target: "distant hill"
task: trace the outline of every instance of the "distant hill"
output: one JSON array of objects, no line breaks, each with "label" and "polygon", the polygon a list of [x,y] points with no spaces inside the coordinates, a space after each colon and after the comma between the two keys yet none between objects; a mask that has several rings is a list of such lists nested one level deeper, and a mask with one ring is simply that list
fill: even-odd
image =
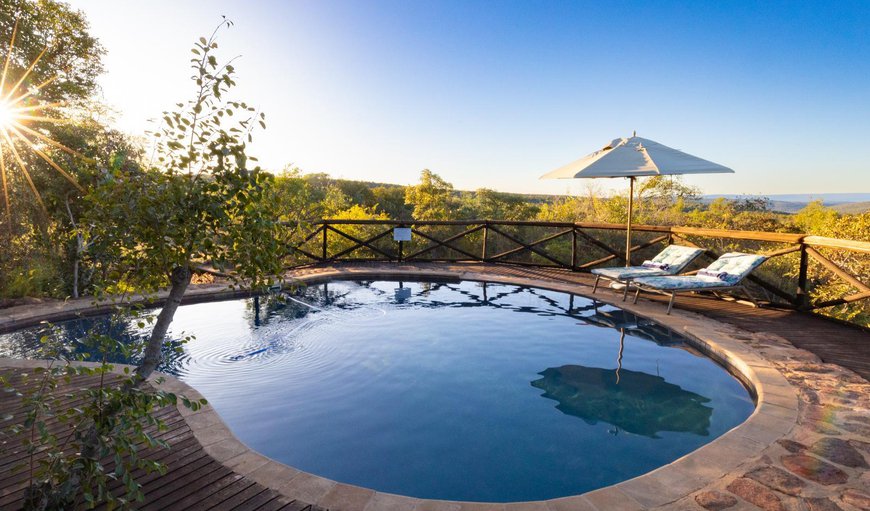
[{"label": "distant hill", "polygon": [[827,193],[825,194],[788,194],[754,195],[723,194],[717,195],[706,195],[702,197],[703,202],[709,202],[717,198],[725,198],[731,200],[763,198],[767,198],[770,210],[785,213],[795,213],[801,210],[810,202],[821,200],[824,205],[845,214],[852,214],[861,213],[870,210],[870,193]]},{"label": "distant hill", "polygon": [[857,214],[864,213],[870,211],[870,201],[866,201],[864,202],[858,202],[834,205],[832,208],[842,214]]},{"label": "distant hill", "polygon": [[778,201],[800,203],[808,203],[813,201],[820,200],[827,205],[831,205],[858,202],[865,202],[870,201],[870,193],[822,193],[818,194],[725,194],[706,195],[703,197],[712,199],[722,197],[729,199],[752,198],[765,197],[773,201]]}]

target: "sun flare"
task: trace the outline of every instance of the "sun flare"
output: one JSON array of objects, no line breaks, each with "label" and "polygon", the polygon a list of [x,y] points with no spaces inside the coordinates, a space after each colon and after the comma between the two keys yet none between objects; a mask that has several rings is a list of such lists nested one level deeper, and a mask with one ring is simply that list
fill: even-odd
[{"label": "sun flare", "polygon": [[40,53],[14,83],[10,71],[14,45],[18,26],[16,22],[10,39],[0,76],[0,179],[2,185],[7,221],[10,231],[12,224],[12,212],[10,202],[10,177],[16,168],[26,182],[42,210],[47,214],[47,210],[41,196],[34,183],[27,164],[22,156],[21,149],[31,151],[68,180],[80,191],[84,191],[75,178],[54,161],[45,151],[50,146],[76,156],[83,156],[51,138],[36,123],[63,123],[68,121],[46,115],[50,109],[62,106],[62,103],[46,103],[39,98],[39,91],[58,78],[57,74],[36,85],[28,84],[27,79],[48,48]]},{"label": "sun flare", "polygon": [[14,113],[11,107],[7,103],[6,101],[0,101],[0,129],[5,129],[11,124],[14,119]]}]

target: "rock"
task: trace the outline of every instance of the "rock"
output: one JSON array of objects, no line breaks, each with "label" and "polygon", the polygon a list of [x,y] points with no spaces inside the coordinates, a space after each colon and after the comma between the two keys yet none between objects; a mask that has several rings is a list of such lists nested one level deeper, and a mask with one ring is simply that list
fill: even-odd
[{"label": "rock", "polygon": [[829,424],[833,423],[833,419],[837,411],[844,411],[839,409],[840,407],[829,405],[809,405],[805,407],[804,406],[802,415],[804,420]]},{"label": "rock", "polygon": [[828,424],[820,422],[808,422],[803,424],[806,428],[814,432],[821,434],[827,435],[838,436],[842,433],[836,428]]},{"label": "rock", "polygon": [[838,468],[817,458],[811,456],[800,454],[786,455],[781,458],[782,463],[790,472],[824,485],[841,484],[848,481],[848,475]]},{"label": "rock", "polygon": [[847,489],[841,497],[844,502],[857,508],[865,511],[870,510],[870,496],[855,489]]},{"label": "rock", "polygon": [[791,440],[785,439],[781,439],[777,441],[777,442],[788,451],[792,453],[798,453],[806,450],[807,446],[799,442]]},{"label": "rock", "polygon": [[803,401],[810,404],[816,405],[820,403],[819,397],[817,392],[808,388],[804,387],[800,389],[800,394]]},{"label": "rock", "polygon": [[843,511],[842,508],[829,499],[825,498],[809,498],[804,500],[807,507],[808,511]]},{"label": "rock", "polygon": [[737,504],[737,499],[730,495],[717,491],[704,491],[695,495],[695,500],[702,508],[712,511],[717,511],[731,507]]},{"label": "rock", "polygon": [[822,364],[812,363],[796,365],[793,369],[797,371],[816,373],[829,373],[837,370],[836,366]]},{"label": "rock", "polygon": [[766,466],[754,470],[744,475],[768,487],[789,495],[796,496],[800,494],[801,490],[806,484],[803,480],[778,467],[772,466]]},{"label": "rock", "polygon": [[868,468],[868,465],[863,456],[851,445],[845,440],[838,438],[822,438],[813,444],[810,449],[812,453],[827,459],[835,463],[849,467],[858,468]]},{"label": "rock", "polygon": [[860,415],[850,415],[845,418],[848,420],[859,422],[866,424],[870,424],[870,416]]},{"label": "rock", "polygon": [[851,439],[853,440],[849,440],[849,444],[854,447],[863,451],[866,453],[870,454],[870,442],[867,442],[855,439]]},{"label": "rock", "polygon": [[840,427],[845,430],[854,433],[858,434],[865,437],[870,437],[870,425],[863,424],[851,422],[847,422]]},{"label": "rock", "polygon": [[786,511],[779,497],[766,487],[746,478],[738,478],[727,486],[727,490],[760,508],[765,511]]}]

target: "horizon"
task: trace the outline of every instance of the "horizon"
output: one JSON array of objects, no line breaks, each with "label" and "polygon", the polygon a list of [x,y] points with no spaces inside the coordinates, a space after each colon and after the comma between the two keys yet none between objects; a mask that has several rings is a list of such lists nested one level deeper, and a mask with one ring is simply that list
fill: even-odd
[{"label": "horizon", "polygon": [[[71,0],[70,5],[83,11],[107,52],[101,85],[104,100],[118,111],[117,127],[140,137],[150,126],[146,121],[189,95],[187,57],[192,42],[215,27],[224,13],[235,25],[219,35],[222,56],[243,55],[237,62],[239,97],[266,112],[268,129],[256,132],[252,150],[264,168],[276,172],[288,165],[342,179],[413,185],[422,169],[428,168],[461,189],[489,188],[511,193],[578,194],[590,187],[618,194],[628,187],[621,179],[539,181],[539,176],[602,147],[613,138],[638,135],[733,168],[734,175],[686,176],[683,180],[709,194],[756,195],[842,193],[847,190],[870,190],[870,168],[858,151],[832,150],[870,132],[870,104],[864,96],[870,88],[870,44],[861,31],[870,21],[870,3],[766,3],[731,5],[626,3],[593,12],[587,4],[446,2],[410,6],[393,0],[370,2],[316,1],[239,3],[223,0],[203,5],[159,0],[145,4],[112,3],[105,0]],[[162,72],[146,80],[142,66],[159,65]]]}]

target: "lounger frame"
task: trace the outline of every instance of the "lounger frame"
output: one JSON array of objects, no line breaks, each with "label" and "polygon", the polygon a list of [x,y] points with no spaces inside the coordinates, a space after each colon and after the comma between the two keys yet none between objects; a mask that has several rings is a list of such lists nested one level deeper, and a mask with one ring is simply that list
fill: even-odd
[{"label": "lounger frame", "polygon": [[744,284],[731,285],[711,287],[685,288],[674,290],[665,290],[643,285],[633,282],[632,284],[636,289],[633,303],[637,303],[638,298],[641,291],[646,291],[658,293],[670,297],[666,314],[670,315],[674,303],[676,294],[693,292],[710,291],[716,294],[720,291],[729,291],[740,290],[752,303],[756,307],[760,307],[759,303]]}]

